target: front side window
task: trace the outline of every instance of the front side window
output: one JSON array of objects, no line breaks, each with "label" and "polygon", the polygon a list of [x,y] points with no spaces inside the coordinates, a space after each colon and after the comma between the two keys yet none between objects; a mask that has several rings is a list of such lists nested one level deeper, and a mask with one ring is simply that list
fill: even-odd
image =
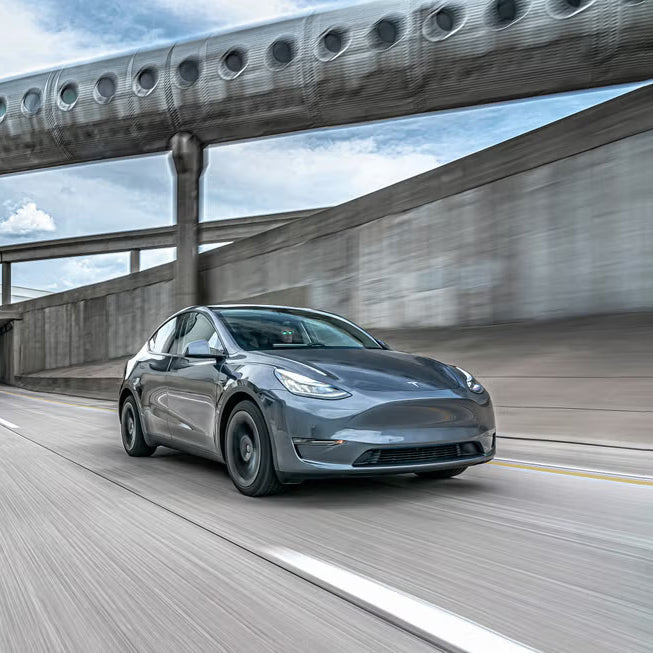
[{"label": "front side window", "polygon": [[359,328],[335,316],[315,314],[309,312],[292,309],[239,308],[215,310],[217,314],[240,347],[246,350],[264,350],[290,348],[366,348],[381,349],[379,343],[371,336]]},{"label": "front side window", "polygon": [[197,341],[204,340],[208,342],[211,353],[219,354],[222,349],[220,341],[214,326],[206,316],[196,312],[183,314],[181,321],[170,350],[170,354],[183,355],[190,343]]},{"label": "front side window", "polygon": [[155,353],[167,353],[169,346],[175,331],[178,320],[176,317],[170,320],[160,327],[158,331],[154,334],[148,343],[149,350]]}]

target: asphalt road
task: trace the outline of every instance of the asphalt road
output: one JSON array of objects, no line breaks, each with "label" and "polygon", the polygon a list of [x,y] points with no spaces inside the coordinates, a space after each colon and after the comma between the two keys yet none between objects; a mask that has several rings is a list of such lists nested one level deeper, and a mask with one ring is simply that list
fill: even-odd
[{"label": "asphalt road", "polygon": [[651,452],[521,441],[501,441],[498,463],[472,468],[458,478],[430,483],[409,475],[368,480],[311,482],[276,497],[255,500],[237,494],[221,465],[162,449],[151,459],[131,459],[122,451],[115,408],[109,403],[0,388],[0,651],[433,651],[433,646],[379,614],[374,614],[279,566],[264,552],[283,551],[363,575],[541,651],[653,651],[653,456]]}]

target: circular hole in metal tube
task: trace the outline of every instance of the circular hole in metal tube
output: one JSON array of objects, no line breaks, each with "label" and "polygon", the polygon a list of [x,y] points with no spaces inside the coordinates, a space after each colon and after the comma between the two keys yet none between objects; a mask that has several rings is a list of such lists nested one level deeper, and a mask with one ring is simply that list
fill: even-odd
[{"label": "circular hole in metal tube", "polygon": [[232,73],[238,73],[242,71],[245,65],[244,56],[240,51],[236,50],[232,50],[225,55],[224,62],[226,69]]},{"label": "circular hole in metal tube", "polygon": [[449,32],[454,29],[455,22],[454,15],[452,11],[446,8],[444,8],[436,12],[435,16],[435,20],[438,27],[444,32]]},{"label": "circular hole in metal tube", "polygon": [[40,89],[31,89],[24,95],[23,100],[23,107],[25,112],[31,116],[36,115],[40,111],[42,103],[42,98]]},{"label": "circular hole in metal tube", "polygon": [[79,96],[78,88],[75,84],[71,82],[64,85],[60,90],[59,96],[61,104],[66,108],[72,108],[77,101]]},{"label": "circular hole in metal tube", "polygon": [[323,42],[325,49],[329,52],[333,54],[337,54],[342,51],[343,47],[343,37],[342,33],[336,30],[331,30],[325,34],[323,38]]},{"label": "circular hole in metal tube", "polygon": [[199,62],[193,58],[182,60],[178,66],[178,74],[181,81],[188,85],[196,83],[199,78],[200,74]]},{"label": "circular hole in metal tube", "polygon": [[103,76],[98,79],[95,89],[97,94],[102,100],[106,101],[110,101],[116,93],[116,82],[112,77],[108,76]]},{"label": "circular hole in metal tube", "polygon": [[495,7],[495,13],[497,24],[504,25],[514,22],[518,16],[518,8],[515,0],[497,0]]},{"label": "circular hole in metal tube", "polygon": [[138,73],[137,80],[138,84],[143,91],[148,91],[152,90],[155,86],[157,82],[157,75],[156,71],[152,68],[146,68]]},{"label": "circular hole in metal tube", "polygon": [[294,48],[293,43],[287,40],[276,40],[271,47],[271,55],[273,60],[278,64],[285,65],[291,62],[294,58]]},{"label": "circular hole in metal tube", "polygon": [[461,29],[465,22],[466,18],[466,11],[463,5],[459,4],[449,4],[434,11],[426,17],[422,26],[422,35],[429,41],[436,42],[441,41],[450,37]]},{"label": "circular hole in metal tube", "polygon": [[388,46],[393,44],[399,39],[399,26],[394,20],[388,19],[381,19],[375,26],[374,31],[377,39],[380,44],[388,45]]}]

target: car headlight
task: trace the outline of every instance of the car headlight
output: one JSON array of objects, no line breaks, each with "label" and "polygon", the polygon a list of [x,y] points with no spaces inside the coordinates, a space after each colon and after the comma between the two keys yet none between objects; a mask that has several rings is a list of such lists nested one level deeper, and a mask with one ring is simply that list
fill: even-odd
[{"label": "car headlight", "polygon": [[465,381],[468,388],[471,391],[478,394],[482,394],[485,389],[470,373],[465,370],[461,368],[456,366],[456,369],[465,377]]},{"label": "car headlight", "polygon": [[297,395],[315,398],[328,399],[341,399],[350,396],[350,394],[333,386],[323,382],[315,380],[297,373],[282,369],[275,368],[274,372],[276,377],[289,392]]}]

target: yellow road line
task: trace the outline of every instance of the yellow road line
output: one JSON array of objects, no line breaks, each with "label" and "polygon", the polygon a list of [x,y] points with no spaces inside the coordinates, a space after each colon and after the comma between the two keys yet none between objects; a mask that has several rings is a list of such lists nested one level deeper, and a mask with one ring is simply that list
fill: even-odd
[{"label": "yellow road line", "polygon": [[0,394],[6,394],[16,396],[33,400],[46,402],[69,406],[87,408],[115,412],[116,408],[111,408],[99,406],[79,404],[57,400],[43,398],[4,390],[0,390]]},{"label": "yellow road line", "polygon": [[653,487],[653,481],[636,478],[630,478],[621,476],[579,471],[555,468],[537,465],[532,465],[495,461],[491,461],[490,464],[499,466],[536,471],[552,473],[577,477],[611,481],[639,485],[649,486]]}]

